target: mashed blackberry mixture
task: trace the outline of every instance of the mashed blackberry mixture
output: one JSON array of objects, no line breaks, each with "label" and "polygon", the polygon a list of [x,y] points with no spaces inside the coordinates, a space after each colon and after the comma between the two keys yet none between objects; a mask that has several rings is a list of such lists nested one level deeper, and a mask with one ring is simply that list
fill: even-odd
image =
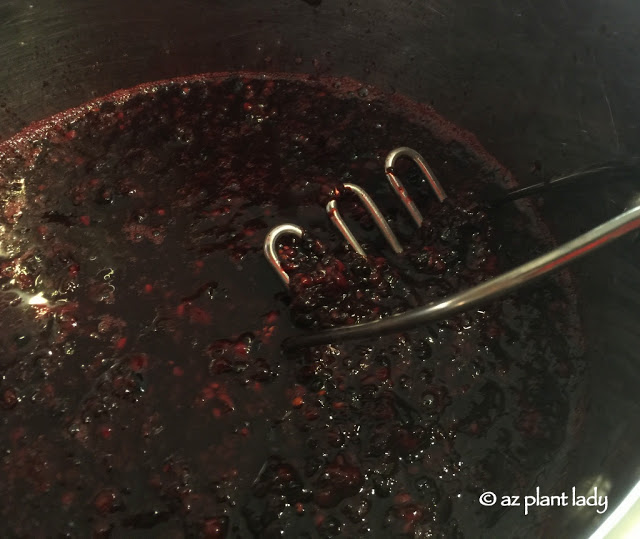
[{"label": "mashed blackberry mixture", "polygon": [[[507,173],[472,140],[423,107],[350,81],[226,74],[160,83],[117,93],[34,126],[0,146],[0,532],[3,537],[176,537],[474,537],[500,520],[500,510],[481,507],[476,500],[483,490],[516,494],[527,489],[570,439],[579,411],[572,398],[582,379],[582,342],[569,280],[565,274],[484,308],[399,335],[283,353],[279,343],[295,331],[356,323],[415,306],[477,283],[544,251],[550,244],[534,214],[512,206],[500,215],[482,205],[484,188],[508,183]],[[365,260],[350,252],[331,224],[323,207],[345,180],[362,185],[374,197],[407,248],[400,257],[391,253],[356,200],[344,195],[338,203],[371,256]],[[393,147],[409,145],[424,155],[450,196],[439,204],[410,162],[399,160],[398,171],[426,218],[418,231],[385,185],[384,158]],[[306,227],[306,238],[285,240],[279,252],[292,280],[287,292],[261,254],[263,238],[271,227],[289,221]]]}]

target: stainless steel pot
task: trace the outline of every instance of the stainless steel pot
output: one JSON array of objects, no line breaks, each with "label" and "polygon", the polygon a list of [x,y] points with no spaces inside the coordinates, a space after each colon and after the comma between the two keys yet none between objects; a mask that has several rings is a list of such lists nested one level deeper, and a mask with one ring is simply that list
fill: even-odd
[{"label": "stainless steel pot", "polygon": [[[27,124],[100,95],[142,82],[201,72],[245,69],[346,75],[430,104],[441,114],[471,132],[524,183],[602,161],[633,159],[640,142],[640,63],[639,4],[634,0],[511,0],[428,0],[420,2],[409,0],[260,0],[181,1],[7,0],[0,5],[0,138],[6,138]],[[640,477],[640,400],[637,395],[640,384],[640,244],[625,240],[574,267],[588,344],[590,387],[580,438],[570,436],[541,483],[563,490],[594,483],[607,491],[612,508]],[[634,177],[623,182],[603,184],[596,190],[579,187],[544,204],[543,211],[559,239],[566,239],[615,214],[634,184]],[[593,511],[558,510],[553,521],[543,525],[514,511],[485,531],[487,536],[583,536],[603,519]]]}]

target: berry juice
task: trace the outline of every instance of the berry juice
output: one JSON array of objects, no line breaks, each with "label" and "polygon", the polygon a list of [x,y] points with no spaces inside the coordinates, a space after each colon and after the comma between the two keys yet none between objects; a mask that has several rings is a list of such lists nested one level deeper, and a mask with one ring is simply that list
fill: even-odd
[{"label": "berry juice", "polygon": [[[498,212],[482,204],[485,189],[510,184],[508,173],[471,137],[442,120],[428,108],[349,80],[251,74],[221,74],[149,84],[111,95],[29,127],[0,146],[0,531],[2,537],[418,537],[472,537],[499,524],[502,512],[477,504],[483,490],[514,495],[525,492],[568,445],[578,426],[580,410],[575,397],[582,380],[582,340],[570,283],[566,273],[476,310],[402,334],[284,352],[279,343],[294,332],[355,323],[398,312],[481,282],[548,249],[551,244],[542,224],[524,203]],[[370,256],[357,257],[332,227],[324,207],[346,181],[362,185],[378,203],[407,250],[395,256],[355,199],[341,195],[339,205]],[[399,160],[397,171],[426,218],[418,231],[385,184],[384,157],[396,146],[411,146],[424,156],[450,196],[439,204],[411,162]],[[284,238],[279,253],[292,282],[286,291],[261,252],[267,230],[285,221],[300,224],[308,233],[300,240]]]}]

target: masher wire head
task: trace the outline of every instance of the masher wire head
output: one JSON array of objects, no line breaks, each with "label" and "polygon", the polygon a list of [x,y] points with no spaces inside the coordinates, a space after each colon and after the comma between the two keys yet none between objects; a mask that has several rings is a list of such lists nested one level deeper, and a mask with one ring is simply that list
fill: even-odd
[{"label": "masher wire head", "polygon": [[[419,153],[409,147],[401,147],[395,149],[388,154],[385,161],[385,173],[390,185],[417,225],[422,226],[423,217],[395,172],[394,165],[398,158],[404,156],[410,158],[420,169],[440,202],[444,201],[446,194],[433,172]],[[365,190],[358,186],[350,183],[342,184],[342,190],[354,193],[365,208],[395,253],[401,254],[403,249],[389,224],[372,198]],[[289,276],[283,268],[278,256],[277,246],[279,238],[285,235],[293,235],[300,237],[304,234],[304,230],[296,224],[287,223],[276,227],[267,234],[264,245],[264,251],[267,259],[287,287],[289,283]],[[330,219],[347,242],[357,254],[366,258],[366,253],[344,220],[337,207],[337,202],[334,198],[327,204],[326,209]]]}]

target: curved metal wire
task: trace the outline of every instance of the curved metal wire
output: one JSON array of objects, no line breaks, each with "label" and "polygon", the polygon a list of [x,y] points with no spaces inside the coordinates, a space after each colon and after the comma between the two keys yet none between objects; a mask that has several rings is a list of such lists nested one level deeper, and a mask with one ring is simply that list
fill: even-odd
[{"label": "curved metal wire", "polygon": [[304,232],[302,228],[294,224],[287,223],[274,227],[267,235],[264,244],[264,253],[267,259],[283,282],[288,287],[290,280],[289,276],[284,270],[278,257],[277,248],[277,243],[280,237],[284,235],[293,235],[299,238],[301,238]]},{"label": "curved metal wire", "polygon": [[412,159],[422,172],[427,179],[430,186],[440,202],[443,202],[447,196],[435,175],[421,155],[413,149],[406,147],[400,147],[391,151],[387,156],[385,162],[385,170],[387,178],[392,188],[412,217],[417,226],[421,228],[423,221],[423,217],[400,180],[395,174],[394,165],[397,159],[402,156]]},{"label": "curved metal wire", "polygon": [[[403,252],[402,247],[378,207],[368,193],[358,186],[350,183],[344,183],[343,188],[356,194],[367,210],[391,247],[395,253],[399,254]],[[366,254],[364,250],[344,221],[337,208],[337,204],[335,200],[331,200],[326,206],[326,210],[331,220],[341,233],[350,246],[360,255],[364,257]]]}]

